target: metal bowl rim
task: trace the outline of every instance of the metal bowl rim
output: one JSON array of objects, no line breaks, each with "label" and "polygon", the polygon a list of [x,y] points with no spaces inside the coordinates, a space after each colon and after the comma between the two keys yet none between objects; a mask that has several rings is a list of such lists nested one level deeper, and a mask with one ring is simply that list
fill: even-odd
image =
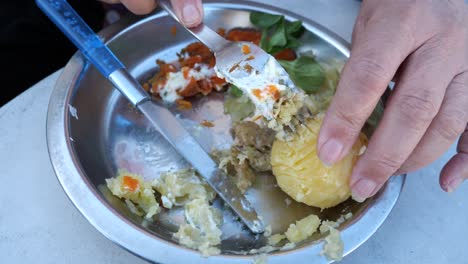
[{"label": "metal bowl rim", "polygon": [[[56,175],[65,192],[74,205],[87,220],[100,232],[109,239],[129,251],[145,259],[165,263],[173,263],[183,259],[203,263],[217,263],[221,261],[229,263],[243,263],[250,260],[251,256],[223,255],[204,258],[197,252],[159,238],[121,216],[103,199],[88,179],[78,160],[70,139],[68,127],[70,115],[68,106],[76,84],[85,70],[85,60],[78,51],[69,61],[57,81],[49,103],[47,118],[47,140],[49,155]],[[383,223],[394,206],[404,185],[405,175],[391,178],[380,196],[371,203],[357,220],[342,232],[342,237],[345,244],[344,256],[350,253],[371,237]],[[282,9],[263,4],[244,1],[238,1],[231,3],[227,0],[214,1],[210,0],[204,2],[207,7],[263,11],[281,14],[293,18],[302,20],[309,30],[334,46],[349,58],[349,44],[340,37],[310,19],[297,15]],[[301,259],[316,259],[320,250],[320,244],[315,243],[292,251],[276,253],[269,256],[269,263],[273,263]],[[110,42],[122,34],[139,24],[166,15],[160,12],[139,20],[127,25],[128,21],[120,21],[98,33],[106,42]]]}]

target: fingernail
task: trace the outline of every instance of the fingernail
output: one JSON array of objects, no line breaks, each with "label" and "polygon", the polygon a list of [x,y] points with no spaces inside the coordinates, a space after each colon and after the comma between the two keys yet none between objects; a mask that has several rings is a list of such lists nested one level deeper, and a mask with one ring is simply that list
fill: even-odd
[{"label": "fingernail", "polygon": [[343,144],[339,141],[335,139],[329,139],[331,140],[326,141],[322,147],[320,148],[319,153],[320,160],[327,166],[331,166],[338,161],[343,150]]},{"label": "fingernail", "polygon": [[445,188],[447,192],[451,193],[452,192],[459,187],[462,182],[463,182],[463,178],[460,178],[458,177],[452,180],[447,184]]},{"label": "fingernail", "polygon": [[184,24],[188,26],[190,26],[194,25],[200,21],[200,13],[196,6],[192,4],[188,4],[184,6],[182,12],[182,19]]},{"label": "fingernail", "polygon": [[358,202],[362,202],[366,199],[373,195],[376,190],[378,185],[375,181],[366,178],[362,178],[356,182],[351,188],[352,188],[352,199]]}]

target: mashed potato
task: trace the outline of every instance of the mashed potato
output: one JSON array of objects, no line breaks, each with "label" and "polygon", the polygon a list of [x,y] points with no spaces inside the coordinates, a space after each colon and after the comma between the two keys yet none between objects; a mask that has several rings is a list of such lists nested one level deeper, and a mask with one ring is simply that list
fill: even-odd
[{"label": "mashed potato", "polygon": [[281,189],[298,202],[302,202],[310,206],[322,208],[327,208],[332,207],[344,201],[350,197],[350,190],[348,183],[353,167],[358,157],[361,148],[367,144],[367,139],[365,135],[361,133],[361,135],[348,155],[332,167],[328,167],[321,162],[318,158],[316,148],[318,133],[323,119],[323,115],[319,115],[314,118],[308,119],[306,124],[299,127],[292,139],[288,141],[276,140],[273,145],[271,156],[272,170],[276,178]]},{"label": "mashed potato", "polygon": [[215,192],[209,187],[207,183],[200,178],[193,169],[184,169],[179,171],[163,173],[159,178],[152,180],[152,186],[160,193],[163,206],[169,209],[174,205],[179,206],[186,204],[186,203],[195,199],[203,199],[210,202],[215,198]]},{"label": "mashed potato", "polygon": [[199,250],[204,256],[216,255],[220,253],[220,249],[215,246],[220,245],[222,232],[220,228],[223,218],[220,210],[211,206],[206,199],[201,198],[197,198],[185,204],[185,216],[187,223],[182,224],[177,232],[174,236],[181,244],[191,248]]},{"label": "mashed potato", "polygon": [[285,234],[286,237],[290,242],[295,243],[301,242],[309,237],[314,233],[315,233],[320,224],[320,220],[318,216],[312,214],[308,216],[298,221],[297,220],[295,224],[291,224]]},{"label": "mashed potato", "polygon": [[129,173],[121,170],[116,178],[106,179],[107,186],[114,196],[125,199],[125,201],[130,210],[138,215],[144,215],[139,213],[139,212],[143,211],[147,219],[151,218],[161,210],[157,201],[156,200],[154,192],[150,183],[145,181],[141,176]]}]

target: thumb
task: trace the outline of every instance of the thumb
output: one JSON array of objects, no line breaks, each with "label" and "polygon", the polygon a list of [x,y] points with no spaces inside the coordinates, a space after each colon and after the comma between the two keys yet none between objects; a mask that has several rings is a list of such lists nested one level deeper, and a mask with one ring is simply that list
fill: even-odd
[{"label": "thumb", "polygon": [[197,26],[202,22],[203,18],[203,9],[201,0],[171,0],[172,5],[176,14],[185,26],[189,27],[193,27]]}]

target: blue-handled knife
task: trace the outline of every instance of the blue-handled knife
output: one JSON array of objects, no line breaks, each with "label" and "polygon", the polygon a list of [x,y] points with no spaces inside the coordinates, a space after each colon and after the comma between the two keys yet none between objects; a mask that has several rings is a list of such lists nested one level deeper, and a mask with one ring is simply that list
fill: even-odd
[{"label": "blue-handled knife", "polygon": [[124,66],[65,0],[36,0],[37,5],[78,48],[85,57],[90,62],[136,107],[147,117],[156,128],[175,149],[189,162],[217,193],[234,211],[251,231],[255,233],[260,233],[264,231],[264,225],[246,198],[239,190],[218,167],[217,165],[198,143],[183,127],[171,112],[165,107],[159,103],[151,100],[149,96],[140,85],[129,73]]}]

